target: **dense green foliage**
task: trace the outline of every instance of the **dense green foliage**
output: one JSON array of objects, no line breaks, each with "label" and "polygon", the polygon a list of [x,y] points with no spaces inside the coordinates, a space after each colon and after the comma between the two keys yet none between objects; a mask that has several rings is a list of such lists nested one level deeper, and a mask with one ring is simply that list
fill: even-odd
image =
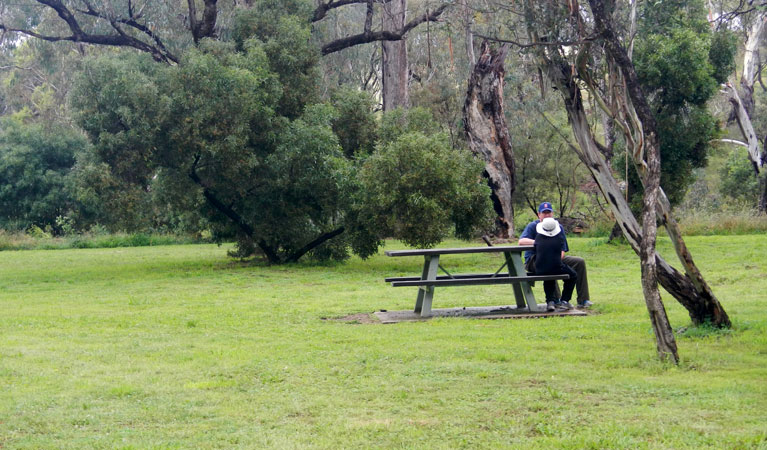
[{"label": "dense green foliage", "polygon": [[[302,256],[313,241],[349,229],[349,233],[312,250],[310,254],[320,259],[348,257],[347,245],[364,255],[374,252],[382,238],[393,235],[415,245],[435,245],[454,228],[459,235],[467,236],[487,218],[487,190],[479,187],[480,166],[470,162],[470,156],[454,151],[426,110],[385,115],[378,129],[368,96],[340,90],[332,99],[338,107],[316,102],[316,48],[307,40],[294,41],[298,32],[307,33],[306,24],[287,14],[266,25],[260,11],[253,10],[242,19],[235,44],[208,40],[186,54],[178,68],[157,65],[146,56],[95,59],[88,61],[71,95],[77,120],[94,143],[94,160],[89,175],[96,177],[104,171],[128,185],[156,193],[177,211],[196,209],[207,221],[216,239],[237,238],[236,256],[245,257],[261,252],[272,262],[292,261]],[[370,174],[382,155],[405,172],[388,172],[389,184],[420,177],[421,184],[409,182],[386,191],[418,200],[394,205],[379,201],[382,184]],[[400,135],[417,130],[415,141],[397,141]],[[377,141],[379,152],[366,163],[364,159]],[[256,37],[241,40],[250,25]],[[353,180],[361,163],[360,183]]]},{"label": "dense green foliage", "polygon": [[739,148],[731,151],[720,171],[721,183],[719,188],[721,195],[735,201],[741,202],[745,205],[756,205],[759,197],[759,178],[754,176],[754,170],[753,165],[744,154],[744,150]]},{"label": "dense green foliage", "polygon": [[87,146],[87,140],[77,131],[57,126],[45,127],[41,124],[25,124],[21,117],[0,119],[0,228],[13,229],[26,228],[32,225],[42,228],[56,226],[56,217],[69,215],[78,212],[78,205],[73,195],[71,174],[75,161],[75,154],[84,150]]},{"label": "dense green foliage", "polygon": [[[712,33],[705,19],[706,12],[701,1],[694,0],[677,0],[657,4],[643,3],[634,63],[644,92],[647,96],[655,113],[661,146],[661,185],[673,205],[681,202],[688,187],[694,180],[693,168],[705,166],[709,143],[718,133],[718,125],[705,104],[714,94],[719,83],[733,67],[734,48],[730,36],[725,33]],[[641,185],[635,173],[629,179],[634,205],[638,208],[639,200],[635,194],[641,191]],[[617,164],[623,163],[618,157]]]},{"label": "dense green foliage", "polygon": [[[376,230],[376,236],[379,241],[386,237],[400,238],[408,245],[423,247],[434,246],[454,232],[457,237],[468,238],[477,233],[476,226],[489,224],[493,219],[488,215],[491,209],[489,190],[481,176],[483,164],[475,159],[469,151],[451,148],[447,133],[425,133],[437,126],[425,111],[416,108],[408,111],[398,110],[385,115],[380,133],[388,137],[364,163],[359,172],[361,194],[358,203],[357,220],[365,225],[361,228]],[[406,116],[409,126],[398,126]],[[371,247],[364,255],[372,254],[375,249]]]},{"label": "dense green foliage", "polygon": [[363,158],[372,152],[376,142],[378,123],[374,113],[374,101],[369,93],[346,87],[337,89],[330,98],[338,112],[332,123],[333,130],[338,137],[341,146],[346,157],[352,159],[355,155]]},{"label": "dense green foliage", "polygon": [[74,91],[72,104],[78,113],[78,121],[89,134],[100,157],[124,180],[145,185],[154,177],[165,180],[164,187],[175,192],[174,198],[185,195],[199,198],[185,200],[200,205],[219,238],[237,235],[245,257],[260,240],[276,252],[288,254],[333,227],[338,214],[333,162],[341,153],[329,123],[332,116],[325,107],[309,107],[293,119],[280,114],[283,85],[273,71],[262,42],[250,39],[241,53],[224,43],[208,42],[199,50],[190,51],[178,68],[159,66],[143,58],[144,62],[111,58],[92,61]]}]

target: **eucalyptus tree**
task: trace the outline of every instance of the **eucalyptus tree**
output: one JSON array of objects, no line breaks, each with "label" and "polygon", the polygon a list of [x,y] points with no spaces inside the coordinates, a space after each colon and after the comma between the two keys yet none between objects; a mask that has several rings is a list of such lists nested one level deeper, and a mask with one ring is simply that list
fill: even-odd
[{"label": "eucalyptus tree", "polygon": [[[568,9],[540,9],[541,5],[528,3],[526,19],[532,42],[540,60],[540,66],[562,95],[574,135],[578,143],[579,155],[594,176],[625,236],[642,260],[646,298],[650,312],[659,325],[666,321],[657,301],[659,297],[651,291],[656,280],[653,271],[664,288],[686,307],[694,323],[710,322],[717,326],[730,326],[729,318],[700,273],[685,245],[667,198],[658,186],[660,171],[660,143],[657,122],[645,96],[627,49],[631,48],[629,40],[634,36],[629,27],[617,28],[621,11],[615,4],[590,0],[590,10]],[[614,118],[627,144],[635,167],[644,185],[643,219],[640,227],[604,161],[598,140],[594,136],[582,99],[581,86],[585,87],[602,108]],[[662,259],[653,248],[655,219],[666,228],[685,271],[682,275]],[[673,353],[673,335],[668,334],[668,326],[657,327],[660,353]],[[607,77],[608,91],[600,91],[596,80],[602,73]],[[601,47],[606,50],[599,59],[592,57]],[[561,48],[565,44],[576,47],[567,52]],[[607,63],[605,72],[600,72],[600,61]]]},{"label": "eucalyptus tree", "polygon": [[[677,360],[676,344],[657,287],[658,281],[687,309],[694,323],[710,322],[717,326],[730,326],[729,318],[700,273],[685,245],[671,211],[670,203],[660,187],[660,143],[657,123],[641,85],[631,58],[633,30],[629,12],[618,7],[617,3],[592,0],[586,9],[576,3],[538,2],[527,0],[516,4],[528,36],[525,40],[516,35],[498,39],[529,49],[536,58],[539,70],[561,95],[577,145],[572,146],[597,183],[629,243],[640,256],[644,295],[655,333],[660,357]],[[606,151],[595,135],[591,124],[599,122],[599,118],[590,116],[583,99],[583,89],[587,89],[590,97],[612,118],[621,131],[644,189],[641,227],[634,216],[605,160]],[[655,250],[656,220],[666,227],[685,270],[683,275],[664,261]],[[603,78],[607,81],[603,85],[596,81]],[[505,8],[512,9],[510,3],[504,3]]]},{"label": "eucalyptus tree", "polygon": [[[767,177],[763,168],[767,162],[767,146],[763,141],[767,136],[765,130],[757,130],[755,124],[764,121],[757,117],[756,98],[754,90],[757,82],[764,88],[761,76],[764,66],[760,60],[759,48],[764,46],[765,24],[767,20],[767,10],[763,5],[752,2],[739,2],[736,6],[728,10],[724,7],[717,12],[716,24],[719,29],[740,29],[743,39],[742,73],[738,84],[733,80],[726,83],[723,89],[732,105],[732,116],[736,120],[744,141],[726,140],[747,148],[748,159],[760,184],[760,194],[757,204],[759,213],[767,214]],[[740,94],[737,88],[739,84]]]}]

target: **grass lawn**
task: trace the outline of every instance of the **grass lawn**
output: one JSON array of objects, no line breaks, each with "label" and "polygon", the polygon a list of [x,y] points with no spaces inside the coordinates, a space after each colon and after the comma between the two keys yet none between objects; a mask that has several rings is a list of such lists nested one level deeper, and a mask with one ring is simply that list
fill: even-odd
[{"label": "grass lawn", "polygon": [[[418,275],[423,259],[382,257],[326,266],[309,264],[274,267],[233,262],[215,245],[0,252],[0,448],[368,448],[767,448],[767,239],[765,235],[688,237],[690,250],[735,324],[728,333],[693,330],[677,336],[681,363],[678,367],[658,363],[652,331],[641,292],[638,260],[628,247],[603,244],[603,239],[571,238],[572,253],[587,258],[594,309],[588,317],[511,320],[438,319],[426,322],[385,325],[326,320],[356,313],[413,308],[415,289],[391,287],[382,281],[385,276]],[[514,304],[509,285],[437,289],[434,308]],[[499,255],[451,256],[460,272],[494,270]],[[664,292],[663,297],[675,329],[691,323],[684,309]],[[668,261],[676,260],[667,239],[658,242]],[[478,245],[448,241],[445,246]],[[533,290],[542,299],[542,285]],[[387,248],[403,248],[390,241]]]}]

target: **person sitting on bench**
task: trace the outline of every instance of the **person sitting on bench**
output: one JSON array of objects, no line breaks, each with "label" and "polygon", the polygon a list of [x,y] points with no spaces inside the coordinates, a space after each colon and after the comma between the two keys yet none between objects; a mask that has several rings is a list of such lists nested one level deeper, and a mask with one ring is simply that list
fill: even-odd
[{"label": "person sitting on bench", "polygon": [[570,277],[564,281],[561,300],[557,298],[556,281],[552,280],[544,281],[543,285],[546,299],[547,311],[551,312],[556,309],[565,310],[573,309],[569,302],[576,284],[577,276],[575,271],[561,261],[565,254],[562,248],[563,237],[559,223],[553,218],[549,217],[543,219],[536,227],[537,235],[534,242],[535,252],[535,275],[551,275],[566,274]]},{"label": "person sitting on bench", "polygon": [[[592,306],[592,302],[589,299],[589,289],[585,259],[575,256],[566,255],[562,258],[563,262],[577,273],[578,277],[576,285],[578,308],[588,308]],[[533,245],[537,234],[536,229],[537,225],[544,219],[548,217],[553,218],[553,208],[550,202],[542,202],[538,208],[538,219],[531,222],[526,226],[518,242],[519,245]],[[535,266],[535,250],[525,251],[525,267],[528,273],[536,273]],[[562,238],[563,245],[562,249],[565,253],[569,251],[567,240],[564,230],[560,227]]]}]

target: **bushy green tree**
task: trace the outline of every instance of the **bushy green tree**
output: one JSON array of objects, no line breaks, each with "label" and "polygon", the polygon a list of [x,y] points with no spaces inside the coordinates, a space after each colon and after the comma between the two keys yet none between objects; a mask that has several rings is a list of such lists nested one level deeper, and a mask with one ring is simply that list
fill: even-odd
[{"label": "bushy green tree", "polygon": [[[693,168],[706,166],[709,143],[718,133],[718,125],[706,106],[706,102],[715,94],[717,86],[732,68],[734,53],[731,37],[725,33],[712,33],[706,19],[706,11],[702,2],[698,0],[676,0],[642,4],[634,63],[642,87],[655,113],[661,147],[661,185],[673,205],[682,201],[687,188],[694,180]],[[642,189],[638,179],[634,173],[629,179],[630,192],[635,193]],[[620,155],[614,162],[624,164]],[[638,198],[634,195],[634,205],[638,205]]]},{"label": "bushy green tree", "polygon": [[318,64],[320,56],[319,48],[312,44],[311,28],[308,21],[313,12],[312,4],[306,0],[254,0],[250,8],[243,10],[236,16],[233,34],[233,38],[238,50],[245,50],[249,40],[257,40],[269,62],[270,68],[279,80],[282,92],[275,108],[278,114],[292,119],[300,115],[304,105],[318,102],[319,95],[319,71]]},{"label": "bushy green tree", "polygon": [[233,46],[218,42],[203,43],[201,49],[188,52],[179,67],[160,66],[139,56],[139,61],[113,58],[91,61],[76,87],[72,100],[79,122],[88,133],[98,154],[122,178],[146,186],[155,177],[164,177],[166,187],[207,200],[186,202],[200,204],[219,238],[236,235],[240,244],[239,255],[246,256],[258,247],[273,263],[301,257],[303,247],[318,236],[338,228],[334,222],[340,213],[335,206],[338,193],[329,164],[341,154],[337,140],[330,127],[332,112],[302,105],[288,117],[280,114],[283,86],[266,53],[263,42],[252,39],[243,44],[243,51],[235,51]]},{"label": "bushy green tree", "polygon": [[332,122],[333,129],[339,139],[340,144],[346,157],[351,158],[355,155],[366,156],[373,152],[377,136],[378,122],[374,113],[375,102],[370,94],[366,92],[347,87],[342,87],[332,92],[331,101],[337,111],[337,115]]},{"label": "bushy green tree", "polygon": [[743,155],[744,149],[738,148],[730,152],[726,161],[720,170],[720,175],[721,183],[719,187],[719,192],[723,196],[749,206],[757,204],[760,193],[759,188],[759,178],[753,176],[753,164]]},{"label": "bushy green tree", "polygon": [[54,126],[47,128],[41,124],[26,124],[17,116],[0,119],[0,227],[22,229],[34,225],[44,228],[48,226],[55,228],[57,217],[76,214],[78,207],[71,190],[71,174],[75,161],[75,153],[82,151],[89,144],[82,134],[72,129]]},{"label": "bushy green tree", "polygon": [[[444,152],[442,137],[430,136],[439,130],[427,111],[401,112],[383,119],[380,128],[375,127],[370,100],[349,94],[333,98],[337,107],[318,103],[317,47],[309,40],[309,23],[286,10],[274,7],[285,2],[263,1],[240,17],[233,42],[203,40],[198,48],[187,51],[177,67],[156,64],[146,56],[100,58],[87,62],[70,99],[78,121],[93,142],[94,162],[105,163],[110,175],[153,193],[157,189],[180,210],[197,208],[219,240],[235,237],[238,244],[234,254],[242,258],[258,252],[274,263],[294,261],[306,254],[322,259],[347,257],[350,242],[354,251],[374,249],[388,231],[399,233],[360,218],[392,213],[384,203],[366,205],[378,186],[363,183],[365,170],[356,170],[378,135],[378,148],[395,145],[401,158],[405,149],[424,144],[429,154],[446,159],[419,166],[428,170],[426,180],[449,185],[436,196],[420,184],[402,185],[413,196],[439,203],[448,216],[433,214],[433,205],[396,210],[398,224],[415,223],[424,228],[455,229],[464,236],[482,219],[482,201],[475,199],[481,170],[471,166],[475,179],[470,179],[468,162],[450,152]],[[422,133],[416,144],[399,142],[400,135],[415,131]],[[408,240],[419,245],[434,245],[436,236]],[[94,175],[104,174],[104,166],[94,165]],[[447,218],[448,225],[433,222]],[[347,154],[339,143],[341,135]]]},{"label": "bushy green tree", "polygon": [[[427,110],[417,108],[408,111],[398,110],[385,114],[380,132],[388,137],[364,163],[359,171],[359,190],[357,207],[354,215],[364,240],[355,244],[357,252],[365,256],[373,253],[384,237],[395,237],[412,246],[432,247],[454,232],[457,237],[468,238],[476,234],[478,227],[491,225],[492,221],[489,189],[481,176],[483,163],[475,159],[469,151],[452,148],[448,134],[432,131],[438,126]],[[374,240],[369,234],[374,229]],[[375,241],[376,246],[365,245]]]}]

